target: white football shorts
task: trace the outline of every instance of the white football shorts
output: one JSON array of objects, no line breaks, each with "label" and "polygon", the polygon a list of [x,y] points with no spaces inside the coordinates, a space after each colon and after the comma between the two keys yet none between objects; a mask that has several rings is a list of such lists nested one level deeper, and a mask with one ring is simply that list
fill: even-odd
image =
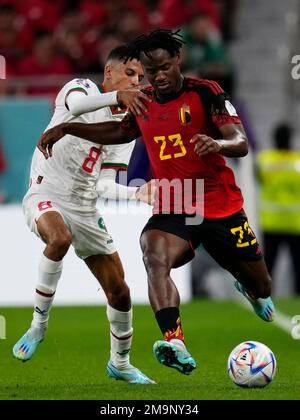
[{"label": "white football shorts", "polygon": [[77,255],[83,259],[93,255],[106,255],[116,252],[113,240],[106,228],[103,218],[95,207],[86,207],[75,206],[56,198],[54,194],[45,192],[38,193],[29,191],[24,198],[23,203],[23,210],[26,222],[30,230],[40,237],[37,227],[37,222],[40,216],[51,211],[55,211],[59,213],[68,227],[72,235],[72,244]]}]

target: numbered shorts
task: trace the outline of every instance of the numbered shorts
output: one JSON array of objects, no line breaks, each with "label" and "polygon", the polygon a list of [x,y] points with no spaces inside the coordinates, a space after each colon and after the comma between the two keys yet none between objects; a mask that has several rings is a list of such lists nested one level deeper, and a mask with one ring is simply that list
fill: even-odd
[{"label": "numbered shorts", "polygon": [[142,234],[149,230],[156,229],[173,234],[185,240],[189,243],[190,249],[182,258],[182,259],[175,267],[181,266],[191,260],[194,256],[194,250],[202,244],[209,254],[222,266],[226,268],[229,262],[237,260],[246,261],[257,261],[263,258],[258,241],[254,233],[250,227],[245,212],[242,210],[232,215],[224,218],[204,219],[202,223],[198,225],[186,225],[186,215],[182,214],[160,214],[152,216],[144,228]]},{"label": "numbered shorts", "polygon": [[93,255],[106,255],[116,252],[112,238],[107,231],[103,219],[96,208],[82,208],[78,207],[74,208],[62,205],[60,201],[54,197],[47,194],[34,194],[26,195],[23,201],[23,210],[27,224],[33,233],[40,237],[37,227],[37,222],[40,216],[51,211],[58,212],[62,217],[72,235],[72,244],[77,255],[83,259]]}]

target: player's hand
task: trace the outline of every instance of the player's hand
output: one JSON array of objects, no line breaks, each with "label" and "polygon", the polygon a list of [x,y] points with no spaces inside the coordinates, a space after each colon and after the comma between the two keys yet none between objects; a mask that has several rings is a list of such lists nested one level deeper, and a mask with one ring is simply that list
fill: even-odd
[{"label": "player's hand", "polygon": [[136,190],[136,199],[144,202],[150,205],[153,205],[155,200],[155,194],[157,189],[155,180],[152,180],[147,183],[144,184]]},{"label": "player's hand", "polygon": [[195,153],[201,156],[212,153],[217,153],[221,150],[222,146],[220,142],[206,135],[200,134],[195,134],[190,141],[190,142],[195,144],[195,148],[194,149]]},{"label": "player's hand", "polygon": [[147,112],[147,108],[145,104],[145,102],[151,102],[151,97],[150,99],[147,95],[140,91],[136,89],[137,90],[127,90],[121,91],[121,90],[117,92],[117,100],[119,104],[125,106],[131,111],[133,115],[138,116],[140,116],[146,112]]},{"label": "player's hand", "polygon": [[48,130],[44,133],[43,134],[39,140],[37,145],[38,149],[42,152],[45,158],[47,159],[52,156],[52,151],[53,145],[65,135],[64,131],[63,130],[64,124],[60,124]]}]

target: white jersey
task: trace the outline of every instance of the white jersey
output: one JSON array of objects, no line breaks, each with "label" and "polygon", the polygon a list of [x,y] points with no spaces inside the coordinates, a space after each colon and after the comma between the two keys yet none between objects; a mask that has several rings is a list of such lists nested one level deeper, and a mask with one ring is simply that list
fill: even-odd
[{"label": "white jersey", "polygon": [[[41,152],[36,148],[33,157],[31,166],[30,183],[31,187],[29,192],[34,192],[35,188],[39,190],[55,193],[56,197],[75,205],[94,206],[97,199],[96,185],[101,169],[106,168],[122,169],[126,170],[130,159],[135,142],[112,146],[104,146],[70,135],[66,135],[53,146],[53,156],[46,160]],[[96,123],[115,120],[121,120],[126,112],[117,107],[107,107],[75,117],[68,109],[67,101],[68,95],[75,91],[82,92],[87,95],[100,95],[104,93],[103,88],[88,79],[74,79],[66,84],[58,94],[55,103],[55,112],[46,130],[64,122]]]}]

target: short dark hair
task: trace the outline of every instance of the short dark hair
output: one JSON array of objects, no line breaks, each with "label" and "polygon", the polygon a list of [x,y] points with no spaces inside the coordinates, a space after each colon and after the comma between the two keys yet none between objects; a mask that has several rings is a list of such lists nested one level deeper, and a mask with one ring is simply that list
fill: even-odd
[{"label": "short dark hair", "polygon": [[133,57],[138,57],[139,60],[142,51],[147,57],[151,51],[158,49],[162,49],[168,51],[171,57],[173,57],[178,54],[179,54],[184,42],[180,34],[180,30],[174,31],[167,29],[158,29],[146,34],[144,34],[138,37],[130,43],[130,51],[126,59],[130,59]]},{"label": "short dark hair", "polygon": [[114,48],[114,49],[111,50],[108,56],[106,61],[112,60],[116,60],[125,62],[129,60],[127,59],[139,59],[137,55],[138,54],[132,54],[132,57],[128,58],[128,56],[130,53],[132,49],[132,45],[131,47],[129,43],[127,43]]},{"label": "short dark hair", "polygon": [[289,150],[291,147],[291,139],[293,134],[293,130],[290,124],[284,122],[279,124],[274,128],[273,134],[274,136],[274,143],[276,148],[278,149]]}]

